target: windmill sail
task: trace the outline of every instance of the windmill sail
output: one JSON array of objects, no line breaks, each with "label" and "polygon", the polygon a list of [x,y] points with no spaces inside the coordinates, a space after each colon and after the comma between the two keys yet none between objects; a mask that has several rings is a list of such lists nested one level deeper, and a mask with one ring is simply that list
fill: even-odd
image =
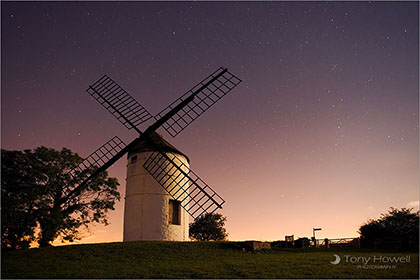
[{"label": "windmill sail", "polygon": [[154,178],[175,200],[180,201],[181,206],[195,219],[205,213],[212,213],[218,209],[221,208],[225,201],[212,189],[180,160],[175,155],[171,153],[153,152],[144,164],[144,167]]},{"label": "windmill sail", "polygon": [[114,81],[106,75],[105,75],[92,85],[86,91],[114,116],[128,129],[134,129],[140,133],[137,126],[151,118],[153,116],[131,96]]},{"label": "windmill sail", "polygon": [[194,95],[194,98],[179,110],[169,119],[163,123],[163,127],[173,138],[177,135],[202,114],[240,83],[242,81],[227,70],[228,69],[220,68],[214,72],[179,98],[176,100],[154,117],[157,121],[170,112],[187,99]]},{"label": "windmill sail", "polygon": [[[127,145],[116,136],[94,152],[75,168],[68,173],[68,181],[73,187],[67,196],[76,196],[89,182],[108,168],[142,141],[150,142],[150,137],[161,125],[173,138],[242,81],[224,68],[220,68],[214,72],[159,113],[154,117],[156,121],[143,132],[137,126],[151,118],[151,114],[113,80],[105,75],[89,87],[86,91],[125,126],[129,129],[134,129],[140,136]],[[212,213],[223,206],[225,201],[178,158],[172,153],[161,151],[158,147],[154,147],[153,152],[143,166],[160,185],[195,219],[205,213]]]},{"label": "windmill sail", "polygon": [[94,173],[96,171],[102,166],[103,166],[126,147],[126,145],[119,137],[115,136],[110,140],[96,150],[86,158],[78,165],[71,170],[67,175],[68,183],[73,186],[81,183],[87,179],[88,174]]}]

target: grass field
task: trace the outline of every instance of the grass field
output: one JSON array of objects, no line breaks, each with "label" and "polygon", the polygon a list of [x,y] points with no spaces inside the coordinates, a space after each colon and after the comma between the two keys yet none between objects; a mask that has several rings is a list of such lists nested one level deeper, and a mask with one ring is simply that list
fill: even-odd
[{"label": "grass field", "polygon": [[[318,249],[314,248],[300,249],[275,249],[256,252],[244,252],[237,243],[229,242],[129,242],[125,243],[114,243],[62,246],[58,247],[2,252],[1,278],[8,278],[419,278],[419,256],[417,252],[378,251],[372,251],[360,249]],[[398,257],[410,255],[410,262],[402,263],[385,263],[373,262],[374,256]],[[378,265],[375,267],[357,267],[363,263],[350,263],[350,257],[372,257],[367,265]],[[341,262],[336,265],[330,263],[334,258],[334,254],[341,256]]]}]

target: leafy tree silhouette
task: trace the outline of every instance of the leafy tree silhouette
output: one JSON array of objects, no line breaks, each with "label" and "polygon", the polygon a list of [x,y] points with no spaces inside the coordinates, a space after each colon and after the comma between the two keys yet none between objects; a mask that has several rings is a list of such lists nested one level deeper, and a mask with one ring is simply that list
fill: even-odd
[{"label": "leafy tree silhouette", "polygon": [[388,213],[384,214],[383,213],[379,219],[370,219],[358,229],[361,236],[361,246],[364,247],[370,248],[374,247],[376,240],[387,239],[398,241],[401,243],[402,248],[407,249],[414,249],[419,248],[419,211],[415,212],[412,212],[413,208],[404,208],[398,209],[391,207]]},{"label": "leafy tree silhouette", "polygon": [[215,213],[207,214],[202,215],[189,225],[189,234],[191,238],[200,241],[206,241],[215,240],[213,241],[221,240],[225,240],[228,235],[224,226],[226,221],[226,217],[222,216],[221,214]]},{"label": "leafy tree silhouette", "polygon": [[[18,248],[28,248],[30,241],[37,240],[40,246],[50,246],[52,241],[57,238],[71,242],[75,240],[81,239],[81,228],[88,229],[92,223],[108,224],[107,216],[108,210],[114,210],[115,202],[121,198],[117,188],[119,184],[116,178],[108,177],[106,171],[76,192],[72,192],[76,186],[67,183],[66,174],[74,167],[83,160],[78,154],[64,148],[60,151],[44,147],[39,147],[33,150],[15,151],[1,150],[2,159],[1,166],[2,175],[1,182],[2,222],[1,226],[2,232],[2,248],[20,249]],[[95,170],[89,168],[83,176],[87,177]],[[36,226],[41,230],[35,235]]]}]

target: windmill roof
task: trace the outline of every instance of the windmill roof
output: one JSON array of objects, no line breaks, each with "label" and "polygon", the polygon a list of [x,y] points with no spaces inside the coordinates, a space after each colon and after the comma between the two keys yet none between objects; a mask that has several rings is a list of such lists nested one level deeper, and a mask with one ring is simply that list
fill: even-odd
[{"label": "windmill roof", "polygon": [[183,156],[187,159],[188,163],[190,163],[188,156],[187,156],[172,145],[159,134],[157,132],[153,132],[148,135],[150,141],[148,141],[142,140],[128,152],[128,158],[130,158],[133,154],[142,152],[146,152],[159,150],[165,152],[171,152],[176,153]]}]

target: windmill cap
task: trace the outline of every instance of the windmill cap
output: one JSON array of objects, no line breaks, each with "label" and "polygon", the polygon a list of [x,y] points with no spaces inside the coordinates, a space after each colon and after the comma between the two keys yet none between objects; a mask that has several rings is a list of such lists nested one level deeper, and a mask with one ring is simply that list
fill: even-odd
[{"label": "windmill cap", "polygon": [[167,141],[159,134],[157,132],[153,132],[148,135],[150,141],[148,141],[142,140],[128,152],[128,158],[135,154],[143,152],[152,152],[158,150],[165,152],[170,152],[178,154],[186,158],[189,164],[191,162],[190,161],[188,157],[183,153],[176,148]]}]

